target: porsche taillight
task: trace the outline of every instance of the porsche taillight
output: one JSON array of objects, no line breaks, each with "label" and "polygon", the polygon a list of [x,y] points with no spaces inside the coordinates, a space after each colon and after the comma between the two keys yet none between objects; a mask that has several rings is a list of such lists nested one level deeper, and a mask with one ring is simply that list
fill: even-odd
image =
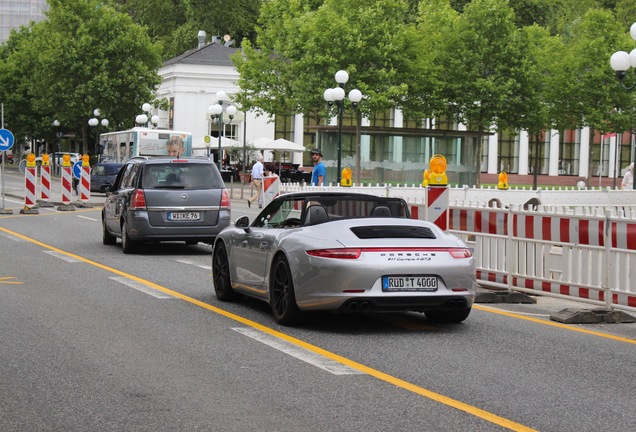
[{"label": "porsche taillight", "polygon": [[145,210],[146,208],[145,194],[144,194],[143,190],[139,189],[136,189],[132,194],[130,205],[130,210]]},{"label": "porsche taillight", "polygon": [[227,189],[223,189],[222,193],[221,204],[221,208],[225,208],[229,209],[231,205],[231,203],[229,195]]},{"label": "porsche taillight", "polygon": [[311,256],[323,258],[344,259],[356,259],[360,257],[361,253],[361,249],[355,248],[343,248],[341,249],[328,249],[314,250],[306,251],[307,254]]},{"label": "porsche taillight", "polygon": [[472,252],[470,249],[466,248],[449,248],[449,252],[452,257],[455,258],[469,258],[473,256]]},{"label": "porsche taillight", "polygon": [[363,252],[376,253],[434,253],[447,252],[455,259],[469,258],[473,256],[472,251],[468,248],[418,248],[409,247],[387,248],[379,247],[381,248],[353,248],[331,249],[311,250],[306,252],[308,255],[317,257],[343,259],[356,259],[360,257]]}]

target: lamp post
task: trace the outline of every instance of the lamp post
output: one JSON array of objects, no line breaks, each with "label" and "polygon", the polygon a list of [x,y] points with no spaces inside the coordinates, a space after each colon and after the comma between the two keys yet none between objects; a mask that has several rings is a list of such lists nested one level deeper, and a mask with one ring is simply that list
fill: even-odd
[{"label": "lamp post", "polygon": [[136,124],[141,125],[148,128],[151,124],[153,128],[156,128],[159,122],[159,116],[155,114],[156,115],[151,115],[152,105],[148,103],[145,103],[141,106],[144,113],[136,116],[135,120]]},{"label": "lamp post", "polygon": [[53,171],[55,175],[59,175],[58,168],[58,161],[56,161],[56,157],[58,154],[60,146],[59,142],[62,134],[59,130],[59,128],[61,124],[59,120],[55,119],[52,124],[55,127],[56,131],[57,142],[54,145],[52,162],[53,164]]},{"label": "lamp post", "polygon": [[[350,77],[347,72],[343,70],[339,70],[335,75],[335,79],[338,84],[338,86],[334,88],[329,88],[324,91],[324,98],[331,108],[335,103],[337,108],[338,128],[337,166],[337,184],[340,184],[341,178],[342,141],[342,128],[345,97],[345,85]],[[355,108],[362,98],[362,94],[358,89],[354,89],[349,92],[348,98],[351,102],[353,107]]]},{"label": "lamp post", "polygon": [[[224,91],[218,91],[216,94],[218,102],[207,108],[212,117],[216,119],[219,126],[218,137],[218,148],[217,163],[219,171],[221,170],[222,156],[222,140],[224,123],[230,124],[238,109],[235,106],[227,104],[224,100],[228,97]],[[224,111],[228,116],[227,121],[223,118]],[[225,109],[223,107],[224,101],[227,105]]]},{"label": "lamp post", "polygon": [[[623,81],[626,75],[627,70],[631,67],[634,68],[634,72],[636,76],[636,49],[632,49],[630,53],[623,51],[618,51],[612,54],[610,61],[610,66],[615,72],[617,78],[623,88],[630,91],[636,88],[636,81],[630,85],[626,85]],[[633,23],[630,28],[630,34],[632,39],[636,41],[636,23]],[[632,145],[632,163],[634,163],[634,149]],[[615,172],[614,179],[614,188],[616,188],[616,179],[617,175]],[[619,156],[617,151],[616,155],[617,161],[616,165],[618,165]],[[618,135],[617,140],[618,142]]]},{"label": "lamp post", "polygon": [[93,151],[94,155],[102,152],[98,151],[100,132],[99,126],[101,122],[102,127],[107,128],[109,124],[108,119],[104,118],[100,121],[98,118],[101,114],[100,109],[95,109],[93,112],[94,117],[88,120],[88,125],[95,128],[95,143]]}]

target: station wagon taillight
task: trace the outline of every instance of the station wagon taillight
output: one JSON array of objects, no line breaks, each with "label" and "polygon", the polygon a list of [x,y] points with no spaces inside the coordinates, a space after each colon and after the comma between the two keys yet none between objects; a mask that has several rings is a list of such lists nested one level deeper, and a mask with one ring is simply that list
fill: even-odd
[{"label": "station wagon taillight", "polygon": [[145,195],[142,189],[137,189],[133,191],[130,204],[130,210],[145,210],[146,208],[146,204]]},{"label": "station wagon taillight", "polygon": [[227,189],[223,189],[222,193],[221,204],[221,208],[230,208],[230,204],[231,204],[229,195]]}]

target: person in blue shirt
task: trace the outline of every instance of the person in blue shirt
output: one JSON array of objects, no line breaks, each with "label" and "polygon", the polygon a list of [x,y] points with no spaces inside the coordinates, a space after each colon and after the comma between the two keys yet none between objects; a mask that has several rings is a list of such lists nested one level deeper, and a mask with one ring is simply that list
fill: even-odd
[{"label": "person in blue shirt", "polygon": [[320,149],[314,148],[311,152],[314,165],[311,181],[311,185],[316,186],[322,186],[326,185],[326,169],[324,164],[322,160],[322,153]]},{"label": "person in blue shirt", "polygon": [[262,200],[261,193],[263,185],[264,167],[262,162],[263,160],[263,156],[259,154],[257,161],[253,166],[251,172],[252,185],[255,187],[255,192],[247,201],[248,207],[251,207],[252,202],[258,201],[259,205],[259,208],[262,208]]}]

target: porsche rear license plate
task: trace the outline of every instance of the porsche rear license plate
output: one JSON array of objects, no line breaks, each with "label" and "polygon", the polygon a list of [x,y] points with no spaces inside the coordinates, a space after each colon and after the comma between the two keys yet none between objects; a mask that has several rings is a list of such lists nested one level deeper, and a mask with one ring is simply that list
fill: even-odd
[{"label": "porsche rear license plate", "polygon": [[198,212],[169,212],[168,215],[168,220],[173,221],[193,221],[200,220],[200,213]]},{"label": "porsche rear license plate", "polygon": [[438,280],[436,276],[384,276],[382,280],[383,286],[383,291],[388,292],[411,291],[436,292],[438,288]]}]

